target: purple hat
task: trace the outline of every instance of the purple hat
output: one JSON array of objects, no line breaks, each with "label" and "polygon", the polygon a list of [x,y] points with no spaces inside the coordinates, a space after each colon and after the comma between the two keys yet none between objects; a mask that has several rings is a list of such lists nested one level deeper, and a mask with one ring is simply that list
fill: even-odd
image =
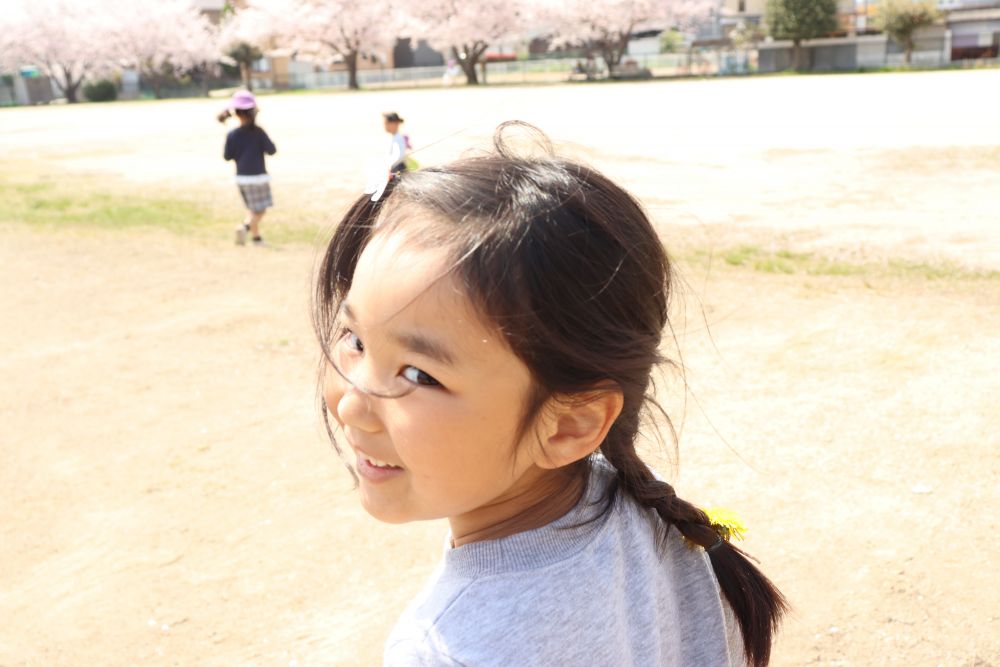
[{"label": "purple hat", "polygon": [[256,107],[256,100],[254,95],[248,91],[242,90],[234,93],[229,106],[231,109],[242,110],[252,109]]}]

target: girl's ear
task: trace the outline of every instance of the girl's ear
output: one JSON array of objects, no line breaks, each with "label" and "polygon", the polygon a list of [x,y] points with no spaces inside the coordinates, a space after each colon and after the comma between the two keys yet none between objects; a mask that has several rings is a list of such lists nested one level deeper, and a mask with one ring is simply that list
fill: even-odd
[{"label": "girl's ear", "polygon": [[542,442],[543,447],[536,457],[535,464],[541,468],[554,469],[568,465],[584,458],[598,449],[623,408],[623,394],[618,388],[596,390],[586,394],[554,398],[545,411]]}]

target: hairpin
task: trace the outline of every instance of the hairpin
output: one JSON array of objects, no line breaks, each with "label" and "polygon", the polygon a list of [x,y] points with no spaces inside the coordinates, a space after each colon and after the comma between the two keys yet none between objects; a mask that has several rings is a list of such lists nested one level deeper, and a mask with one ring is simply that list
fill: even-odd
[{"label": "hairpin", "polygon": [[400,148],[393,142],[388,158],[372,157],[365,165],[365,178],[366,186],[363,192],[371,195],[371,202],[377,202],[381,197],[393,176],[392,168],[400,158]]}]

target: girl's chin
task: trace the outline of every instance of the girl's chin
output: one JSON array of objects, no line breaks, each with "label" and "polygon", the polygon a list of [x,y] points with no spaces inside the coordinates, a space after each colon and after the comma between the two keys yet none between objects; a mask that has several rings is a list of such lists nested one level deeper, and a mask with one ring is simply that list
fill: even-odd
[{"label": "girl's chin", "polygon": [[403,508],[387,506],[381,499],[368,496],[370,492],[363,488],[366,483],[362,480],[361,499],[361,503],[364,510],[375,519],[381,522],[391,524],[404,524],[418,519],[406,513]]}]

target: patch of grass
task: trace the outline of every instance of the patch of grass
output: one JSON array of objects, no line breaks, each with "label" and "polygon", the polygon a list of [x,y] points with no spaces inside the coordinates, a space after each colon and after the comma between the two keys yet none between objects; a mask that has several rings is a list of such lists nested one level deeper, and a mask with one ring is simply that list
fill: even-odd
[{"label": "patch of grass", "polygon": [[767,273],[775,273],[792,274],[796,272],[796,267],[790,261],[776,257],[770,257],[756,260],[753,264],[754,270]]},{"label": "patch of grass", "polygon": [[687,253],[688,259],[699,264],[706,263],[711,254],[722,257],[727,265],[750,269],[756,272],[789,275],[802,274],[818,276],[829,276],[896,277],[929,280],[1000,280],[1000,270],[979,270],[948,262],[933,263],[893,259],[886,262],[852,262],[828,257],[812,253],[795,252],[788,250],[767,250],[755,245],[741,245],[725,251],[713,253],[700,249]]},{"label": "patch of grass", "polygon": [[[244,212],[235,206],[230,210],[213,206],[209,201],[116,193],[98,190],[87,179],[32,182],[19,182],[0,177],[0,223],[16,223],[56,230],[69,227],[83,227],[110,230],[158,229],[180,234],[226,236]],[[294,244],[312,244],[325,239],[326,230],[319,220],[301,219],[309,216],[297,216],[295,225],[270,217],[265,218],[263,230],[268,242],[275,245]]]},{"label": "patch of grass", "polygon": [[268,242],[281,245],[290,244],[313,245],[329,241],[329,236],[332,231],[325,229],[323,225],[309,222],[293,226],[277,222],[273,223],[266,218],[263,223],[262,232]]},{"label": "patch of grass", "polygon": [[847,276],[864,275],[870,273],[871,267],[861,264],[857,264],[825,258],[815,258],[813,262],[805,268],[805,272],[811,275]]},{"label": "patch of grass", "polygon": [[753,259],[761,255],[763,252],[758,246],[742,245],[737,248],[724,253],[723,256],[727,264],[735,266],[743,266]]},{"label": "patch of grass", "polygon": [[929,280],[949,280],[953,279],[976,280],[1000,280],[1000,270],[974,270],[952,263],[933,263],[893,259],[888,262],[886,270],[890,275],[906,277],[917,277]]},{"label": "patch of grass", "polygon": [[190,230],[222,222],[211,218],[210,212],[194,202],[162,198],[130,197],[82,188],[71,193],[55,183],[8,183],[0,183],[0,222],[17,222],[34,226],[57,227],[71,225],[117,229],[126,229],[140,227],[153,227],[177,232]]}]

